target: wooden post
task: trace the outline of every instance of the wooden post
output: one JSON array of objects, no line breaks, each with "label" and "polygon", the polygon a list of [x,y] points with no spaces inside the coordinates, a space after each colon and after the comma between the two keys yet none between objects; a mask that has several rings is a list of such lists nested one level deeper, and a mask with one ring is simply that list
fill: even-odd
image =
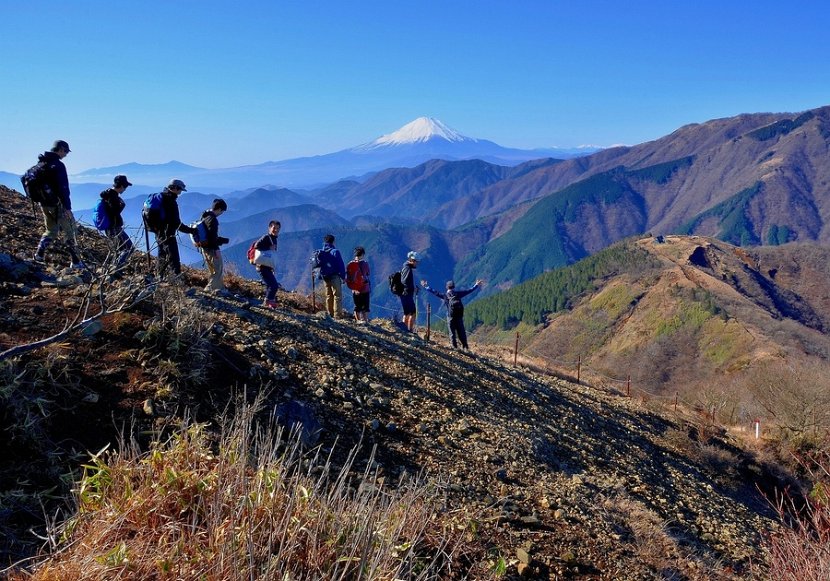
[{"label": "wooden post", "polygon": [[578,356],[577,367],[577,373],[576,375],[577,383],[580,383],[581,369],[581,356]]},{"label": "wooden post", "polygon": [[514,366],[517,365],[517,358],[519,342],[519,332],[517,331],[516,333],[514,351]]},{"label": "wooden post", "polygon": [[311,274],[312,308],[315,313],[317,311],[316,302],[315,276],[313,268]]},{"label": "wooden post", "polygon": [[627,396],[630,397],[631,380],[630,373],[627,377]]},{"label": "wooden post", "polygon": [[424,338],[427,343],[430,341],[431,323],[431,305],[429,302],[427,305],[427,314],[426,329]]}]

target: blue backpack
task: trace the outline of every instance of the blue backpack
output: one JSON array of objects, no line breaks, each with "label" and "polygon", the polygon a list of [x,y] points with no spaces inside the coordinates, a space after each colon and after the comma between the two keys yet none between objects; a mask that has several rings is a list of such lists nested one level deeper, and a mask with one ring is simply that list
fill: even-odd
[{"label": "blue backpack", "polygon": [[319,269],[319,273],[320,277],[326,277],[335,274],[334,258],[331,252],[324,249],[319,249],[314,251],[310,260],[313,269]]},{"label": "blue backpack", "polygon": [[201,220],[195,224],[191,224],[191,227],[195,228],[195,232],[191,234],[191,238],[195,247],[200,248],[207,242],[208,236],[208,230],[204,220]]},{"label": "blue backpack", "polygon": [[165,223],[165,218],[163,204],[163,198],[161,193],[152,193],[145,201],[143,207],[142,214],[145,225],[148,230],[155,233],[159,233],[163,230]]},{"label": "blue backpack", "polygon": [[108,231],[111,226],[109,216],[106,210],[106,206],[104,200],[100,199],[94,207],[92,213],[92,217],[93,223],[97,230],[104,232]]}]

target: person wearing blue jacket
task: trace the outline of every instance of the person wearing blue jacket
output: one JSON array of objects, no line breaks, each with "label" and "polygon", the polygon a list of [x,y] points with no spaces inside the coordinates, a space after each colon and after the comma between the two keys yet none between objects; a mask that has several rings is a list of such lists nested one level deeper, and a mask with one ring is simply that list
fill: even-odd
[{"label": "person wearing blue jacket", "polygon": [[475,291],[481,287],[483,281],[477,279],[474,286],[469,289],[456,289],[454,281],[451,280],[446,282],[446,292],[442,293],[431,288],[426,280],[422,280],[421,285],[429,292],[443,301],[447,310],[448,318],[448,324],[451,335],[451,340],[453,348],[457,348],[457,338],[464,350],[469,350],[465,326],[463,321],[464,307],[461,299]]},{"label": "person wearing blue jacket", "polygon": [[332,234],[326,234],[323,239],[324,244],[319,253],[320,271],[320,276],[324,282],[326,293],[326,311],[334,318],[340,318],[342,314],[342,285],[346,275],[345,263],[339,250],[334,246],[335,238]]},{"label": "person wearing blue jacket", "polygon": [[41,203],[41,208],[46,229],[41,238],[34,254],[34,261],[41,264],[45,263],[45,250],[58,235],[62,232],[71,259],[70,268],[75,269],[82,269],[86,267],[78,255],[76,245],[76,226],[71,206],[70,191],[66,167],[62,161],[71,150],[67,142],[63,140],[56,140],[50,150],[38,156],[39,163],[44,164],[49,188],[55,194],[56,200],[54,205]]}]

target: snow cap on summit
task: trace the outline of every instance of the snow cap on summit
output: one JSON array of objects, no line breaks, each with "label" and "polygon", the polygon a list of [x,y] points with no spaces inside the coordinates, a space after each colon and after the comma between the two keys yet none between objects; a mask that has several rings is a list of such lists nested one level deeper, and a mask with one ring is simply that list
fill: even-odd
[{"label": "snow cap on summit", "polygon": [[430,117],[419,117],[392,133],[384,135],[372,142],[369,146],[386,145],[394,145],[410,143],[423,142],[436,137],[452,142],[473,142],[477,140],[465,136],[452,129],[437,119]]}]

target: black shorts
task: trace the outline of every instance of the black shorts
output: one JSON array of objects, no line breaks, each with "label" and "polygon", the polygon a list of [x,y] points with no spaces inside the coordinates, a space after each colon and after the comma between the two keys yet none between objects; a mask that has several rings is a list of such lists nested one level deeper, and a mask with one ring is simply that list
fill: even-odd
[{"label": "black shorts", "polygon": [[354,304],[354,313],[366,312],[366,313],[370,312],[370,295],[369,291],[364,293],[352,293]]},{"label": "black shorts", "polygon": [[416,315],[416,307],[414,297],[410,295],[401,295],[400,299],[401,299],[402,310],[404,315]]}]

